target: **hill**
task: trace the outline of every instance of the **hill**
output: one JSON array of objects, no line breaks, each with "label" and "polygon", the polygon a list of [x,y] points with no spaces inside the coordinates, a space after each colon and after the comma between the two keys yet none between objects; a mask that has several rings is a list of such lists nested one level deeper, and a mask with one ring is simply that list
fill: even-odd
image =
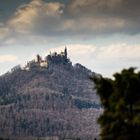
[{"label": "hill", "polygon": [[38,54],[37,61],[32,61],[28,62],[24,68],[17,66],[11,71],[0,77],[0,136],[5,137],[36,137],[40,137],[57,136],[62,139],[63,138],[76,138],[78,137],[82,139],[93,138],[97,136],[99,132],[99,127],[96,122],[97,117],[101,114],[99,98],[96,94],[96,91],[93,90],[93,84],[88,77],[96,75],[96,74],[80,64],[73,65],[67,57],[67,52],[60,55],[56,54],[47,57],[44,61]]}]

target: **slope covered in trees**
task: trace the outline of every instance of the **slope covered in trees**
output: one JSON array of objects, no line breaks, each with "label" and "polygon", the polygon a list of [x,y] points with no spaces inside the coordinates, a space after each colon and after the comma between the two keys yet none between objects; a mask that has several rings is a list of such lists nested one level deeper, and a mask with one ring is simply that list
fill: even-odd
[{"label": "slope covered in trees", "polygon": [[9,136],[26,137],[30,136],[39,137],[54,136],[58,136],[62,138],[78,138],[94,138],[99,132],[99,127],[96,123],[96,120],[100,113],[100,105],[99,98],[93,90],[93,84],[88,77],[96,75],[95,74],[83,66],[79,64],[77,64],[74,66],[70,64],[53,64],[47,68],[36,67],[28,71],[20,69],[20,68],[15,70],[0,77],[0,136]]}]

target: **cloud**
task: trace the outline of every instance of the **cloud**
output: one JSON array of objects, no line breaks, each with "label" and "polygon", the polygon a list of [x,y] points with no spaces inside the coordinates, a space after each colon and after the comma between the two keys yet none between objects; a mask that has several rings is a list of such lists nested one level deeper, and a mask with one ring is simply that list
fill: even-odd
[{"label": "cloud", "polygon": [[100,17],[104,16],[108,18],[109,17],[117,17],[130,18],[134,18],[139,17],[139,11],[140,11],[139,7],[140,1],[138,0],[119,0],[81,0],[71,0],[71,2],[68,7],[71,14],[72,12],[74,16],[75,15],[78,15],[79,13],[80,17],[82,13],[84,17],[85,16]]},{"label": "cloud", "polygon": [[[15,32],[20,33],[27,34],[25,33],[38,34],[43,34],[44,32],[45,31],[49,33],[51,31],[49,31],[50,29],[53,33],[53,25],[59,25],[60,21],[60,17],[63,11],[62,10],[64,6],[64,5],[58,2],[54,2],[46,3],[44,1],[40,0],[32,0],[29,4],[25,4],[20,6],[15,13],[13,17],[9,22],[8,24]],[[57,29],[57,27],[54,28]]]},{"label": "cloud", "polygon": [[[90,59],[95,57],[95,59],[99,60],[103,60],[108,62],[123,59],[128,61],[131,60],[140,60],[140,54],[139,56],[140,50],[140,45],[129,45],[125,43],[121,43],[123,44],[114,44],[107,46],[103,47],[99,47],[92,45],[86,45],[74,44],[68,45],[68,51],[71,58],[75,58],[76,57],[80,59],[78,61],[80,62],[81,59],[85,59],[86,58]],[[64,47],[60,47],[56,48],[50,49],[49,48],[48,53],[51,51],[54,52],[54,51],[58,52],[63,51]],[[89,61],[90,60],[86,61],[89,62]]]},{"label": "cloud", "polygon": [[[119,44],[114,44],[99,48],[97,52],[97,57],[93,60],[95,60],[93,64],[91,61],[91,65],[92,63],[96,69],[97,72],[101,73],[105,76],[110,76],[110,77],[115,73],[122,70],[123,68],[136,67],[140,69],[140,61],[139,63],[140,57],[140,44],[134,45],[123,43]],[[94,58],[93,56],[92,59]]]},{"label": "cloud", "polygon": [[[68,36],[77,35],[82,36],[79,34],[83,33],[83,35],[98,34],[110,32],[113,32],[114,29],[121,29],[126,26],[125,25],[126,21],[118,17],[110,16],[112,17],[102,16],[99,15],[102,13],[102,9],[106,8],[103,6],[108,5],[107,8],[112,6],[114,4],[114,5],[119,2],[116,2],[115,4],[110,0],[113,4],[110,6],[107,2],[101,2],[100,0],[100,3],[93,1],[89,0],[86,2],[85,0],[83,1],[75,0],[77,1],[72,1],[70,5],[65,5],[61,3],[57,2],[53,2],[45,3],[44,1],[40,0],[34,0],[29,3],[30,4],[25,4],[19,7],[18,9],[11,20],[9,21],[8,26],[12,29],[17,33],[26,34],[32,34],[36,35],[37,34],[41,35],[54,36]],[[101,11],[97,10],[100,6]]]},{"label": "cloud", "polygon": [[9,29],[3,25],[0,25],[0,40],[5,39],[3,38],[7,37],[8,33],[9,33]]},{"label": "cloud", "polygon": [[0,55],[0,63],[11,62],[13,62],[17,60],[17,56],[13,55],[6,54],[8,55]]},{"label": "cloud", "polygon": [[[101,73],[106,76],[112,76],[112,74],[124,68],[128,68],[132,66],[134,67],[138,67],[139,69],[140,64],[139,59],[140,61],[140,44],[136,45],[132,45],[124,43],[120,43],[122,44],[114,44],[103,47],[101,47],[93,45],[89,45],[85,44],[86,45],[80,44],[70,44],[67,46],[68,50],[68,55],[71,59],[73,63],[77,63],[77,62],[82,64],[96,72]],[[60,52],[64,50],[64,47],[61,46],[59,47],[48,50],[47,55],[50,51],[52,52],[57,51],[55,52]]]},{"label": "cloud", "polygon": [[65,5],[59,2],[49,2],[47,3],[42,0],[32,0],[30,3],[22,5],[18,8],[11,20],[9,21],[8,26],[16,32],[26,34],[35,34],[52,36],[68,36],[73,34],[78,35],[82,33],[86,35],[95,34],[101,34],[121,32],[128,33],[139,33],[139,16],[140,10],[137,5],[140,4],[137,0],[132,1],[130,0],[127,1],[123,0],[70,0],[69,4]]},{"label": "cloud", "polygon": [[[91,55],[95,55],[96,57],[96,59],[103,59],[108,61],[108,59],[110,60],[123,58],[126,59],[140,59],[140,54],[139,56],[140,50],[140,45],[131,45],[124,43],[120,43],[122,44],[112,44],[107,46],[101,47],[99,47],[94,45],[84,44],[69,44],[67,47],[68,51],[71,56],[71,57],[78,56],[81,60],[81,56],[87,56],[91,57]],[[62,46],[58,47],[51,49],[48,50],[47,53],[52,52],[60,52],[64,50],[64,48],[65,47]]]},{"label": "cloud", "polygon": [[60,29],[63,25],[63,20],[61,20],[61,17],[63,12],[64,4],[57,2],[51,2],[47,3],[42,0],[32,0],[27,4],[23,4],[18,7],[13,16],[8,20],[0,26],[0,44],[1,46],[8,45],[21,45],[30,46],[35,44],[46,43],[49,41],[55,40],[54,39],[54,35],[55,37],[57,36]]},{"label": "cloud", "polygon": [[46,42],[59,42],[68,39],[70,39],[74,41],[78,40],[82,40],[84,38],[90,39],[97,36],[105,36],[114,34],[119,33],[123,33],[131,35],[140,33],[140,18],[139,16],[140,10],[139,6],[140,2],[137,0],[95,0],[71,0],[67,3],[56,2],[52,1],[50,2],[46,2],[42,0],[32,0],[25,4],[21,4],[16,10],[14,14],[5,23],[1,23],[0,30],[0,36],[1,46],[8,45],[22,44],[26,46],[29,45],[39,44],[45,41]]},{"label": "cloud", "polygon": [[[79,14],[81,15],[82,10],[85,17],[86,16],[92,16],[96,14],[99,15],[103,15],[106,14],[102,12],[106,12],[106,13],[110,11],[110,10],[114,10],[118,8],[122,4],[122,0],[81,0],[83,1],[79,0],[71,0],[71,2],[69,6],[69,11],[75,14]],[[95,13],[92,13],[93,12]]]},{"label": "cloud", "polygon": [[[88,45],[78,44],[71,44],[69,45],[67,46],[69,47],[65,46],[66,47],[67,47],[69,54],[72,55],[76,56],[77,55],[84,55],[89,53],[93,53],[95,51],[96,47],[97,46],[92,45]],[[60,46],[60,47],[53,48],[48,50],[47,53],[52,52],[59,52],[59,53],[64,50],[64,46]]]},{"label": "cloud", "polygon": [[[140,1],[138,0],[127,0],[129,1],[123,0],[79,0],[71,0],[71,2],[69,6],[68,7],[68,12],[69,14],[77,19],[78,18],[83,19],[83,22],[79,22],[82,23],[86,23],[84,24],[88,27],[88,20],[86,20],[85,21],[85,16],[87,19],[89,18],[92,22],[92,26],[89,26],[90,27],[98,27],[97,30],[94,29],[95,33],[114,33],[121,32],[131,34],[139,33],[140,31],[140,25],[138,24],[140,21],[139,12],[140,14],[140,9],[138,5],[140,5]],[[99,26],[103,24],[105,26]],[[116,23],[117,20],[117,25]],[[99,29],[100,27],[100,31]]]},{"label": "cloud", "polygon": [[[81,63],[80,62],[83,64],[86,64],[87,60],[89,60],[91,55],[94,54],[95,50],[96,52],[97,47],[93,45],[89,45],[75,44],[69,44],[67,47],[68,52],[68,56],[71,60],[73,63],[79,63],[77,62]],[[48,49],[48,51],[43,55],[45,56],[51,52],[57,52],[59,53],[63,51],[64,50],[64,46],[59,46],[61,47],[57,47],[52,49]]]}]

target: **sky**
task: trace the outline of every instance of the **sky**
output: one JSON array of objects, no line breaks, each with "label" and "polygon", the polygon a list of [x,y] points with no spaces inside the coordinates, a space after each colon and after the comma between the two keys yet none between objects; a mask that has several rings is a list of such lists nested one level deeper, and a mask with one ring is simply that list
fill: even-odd
[{"label": "sky", "polygon": [[27,62],[35,58],[36,54],[39,54],[44,57],[46,55],[51,51],[56,51],[60,52],[67,46],[68,51],[68,55],[71,60],[73,64],[80,63],[95,72],[102,74],[103,76],[110,77],[116,72],[120,71],[124,68],[135,67],[140,68],[140,0],[0,0],[0,76],[8,71],[13,67],[19,64],[23,65]]}]

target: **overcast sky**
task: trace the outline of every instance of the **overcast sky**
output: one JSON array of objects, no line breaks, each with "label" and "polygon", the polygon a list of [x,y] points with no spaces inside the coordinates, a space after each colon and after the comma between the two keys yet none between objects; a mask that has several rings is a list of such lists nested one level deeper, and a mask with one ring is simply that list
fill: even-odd
[{"label": "overcast sky", "polygon": [[36,54],[40,53],[43,57],[50,51],[57,51],[59,52],[64,49],[65,45],[67,46],[68,50],[68,54],[73,63],[73,64],[78,62],[82,64],[93,71],[97,72],[110,77],[114,73],[124,68],[127,68],[131,66],[140,68],[140,0],[0,0],[0,75],[8,71],[14,66],[18,64],[24,64],[28,61],[34,58]]}]

